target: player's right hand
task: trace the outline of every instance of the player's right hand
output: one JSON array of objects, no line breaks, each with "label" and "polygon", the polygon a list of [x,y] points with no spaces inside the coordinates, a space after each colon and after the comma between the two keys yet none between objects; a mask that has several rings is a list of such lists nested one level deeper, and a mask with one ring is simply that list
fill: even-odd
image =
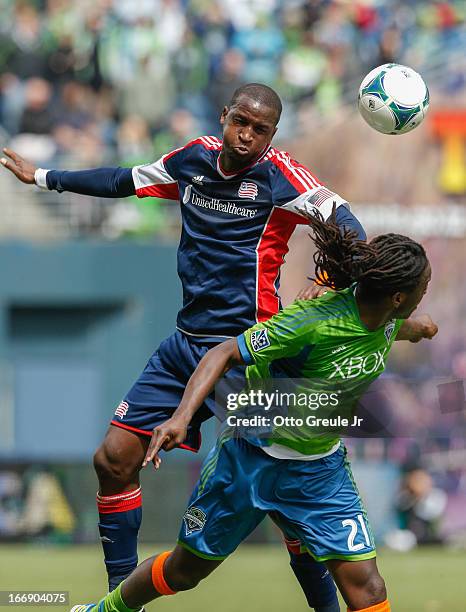
[{"label": "player's right hand", "polygon": [[171,450],[183,442],[186,437],[188,424],[182,419],[176,416],[169,419],[162,424],[154,428],[149,446],[141,467],[145,467],[149,462],[153,462],[155,469],[159,469],[161,463],[161,459],[158,452],[162,449],[166,451]]},{"label": "player's right hand", "polygon": [[[419,315],[416,319],[421,325],[422,331],[422,338],[431,340],[438,332],[438,327],[437,325],[428,314]],[[418,340],[412,340],[412,342],[416,342]]]},{"label": "player's right hand", "polygon": [[37,168],[32,164],[24,159],[12,150],[4,147],[3,152],[6,157],[0,158],[0,163],[9,170],[22,182],[28,184],[35,184],[35,172]]}]

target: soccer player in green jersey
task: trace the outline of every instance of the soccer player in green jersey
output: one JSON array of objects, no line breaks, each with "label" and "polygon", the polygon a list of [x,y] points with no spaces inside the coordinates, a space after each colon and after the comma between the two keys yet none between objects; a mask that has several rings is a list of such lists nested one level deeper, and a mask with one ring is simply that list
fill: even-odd
[{"label": "soccer player in green jersey", "polygon": [[[207,458],[184,517],[177,545],[174,550],[147,559],[115,590],[98,603],[74,607],[72,611],[129,612],[158,597],[193,588],[216,568],[267,515],[271,515],[290,539],[296,541],[316,559],[327,563],[350,611],[388,612],[390,608],[384,582],[377,569],[375,546],[365,510],[355,484],[342,442],[336,432],[306,438],[282,436],[279,428],[264,439],[239,438],[228,434],[222,435]],[[319,380],[321,387],[334,391],[336,383],[351,391],[355,402],[371,382],[383,372],[388,354],[395,340],[417,341],[435,336],[437,328],[428,315],[410,319],[426,291],[432,273],[424,248],[412,239],[396,234],[379,235],[369,243],[354,240],[354,235],[312,216],[309,222],[316,236],[316,278],[334,289],[314,301],[297,301],[264,323],[259,323],[239,336],[213,348],[203,358],[189,381],[181,403],[171,419],[155,429],[144,463],[152,461],[157,469],[160,465],[159,449],[170,450],[183,441],[190,420],[225,371],[239,364],[247,364],[247,379],[256,384],[261,379],[290,377]]]}]

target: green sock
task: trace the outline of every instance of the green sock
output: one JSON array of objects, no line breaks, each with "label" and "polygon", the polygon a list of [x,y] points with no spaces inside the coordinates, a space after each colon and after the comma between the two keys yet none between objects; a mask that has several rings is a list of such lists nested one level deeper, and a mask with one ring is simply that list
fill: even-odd
[{"label": "green sock", "polygon": [[140,607],[136,608],[129,608],[124,602],[121,595],[121,588],[123,583],[120,583],[116,589],[110,593],[100,601],[97,605],[97,610],[99,610],[99,606],[103,603],[102,610],[104,612],[135,612],[141,609]]}]

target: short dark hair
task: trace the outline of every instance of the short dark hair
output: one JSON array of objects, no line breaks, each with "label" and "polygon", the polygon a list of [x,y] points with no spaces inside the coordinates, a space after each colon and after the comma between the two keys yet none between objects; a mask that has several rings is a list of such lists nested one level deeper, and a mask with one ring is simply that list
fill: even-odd
[{"label": "short dark hair", "polygon": [[236,89],[230,101],[230,106],[233,106],[241,96],[246,96],[259,102],[275,111],[277,117],[275,122],[278,123],[282,112],[282,103],[279,96],[273,89],[266,85],[258,83],[248,83]]}]

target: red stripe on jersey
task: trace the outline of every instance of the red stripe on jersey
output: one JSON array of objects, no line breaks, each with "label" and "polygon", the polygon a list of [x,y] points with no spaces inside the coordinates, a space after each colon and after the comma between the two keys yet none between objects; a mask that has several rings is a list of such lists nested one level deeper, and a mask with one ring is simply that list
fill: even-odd
[{"label": "red stripe on jersey", "polygon": [[165,162],[167,160],[179,152],[192,146],[197,144],[201,144],[207,149],[220,149],[222,146],[222,141],[221,141],[215,137],[199,137],[189,142],[184,146],[178,148],[163,156],[162,160]]},{"label": "red stripe on jersey", "polygon": [[220,149],[222,146],[222,141],[214,137],[208,136],[204,136],[206,137],[202,137],[198,140],[208,149]]},{"label": "red stripe on jersey", "polygon": [[269,160],[275,165],[276,165],[288,180],[299,193],[302,193],[320,186],[321,184],[318,180],[308,169],[291,158],[287,152],[276,151],[274,156]]},{"label": "red stripe on jersey", "polygon": [[256,296],[256,318],[258,322],[267,320],[279,311],[279,300],[275,286],[283,260],[284,256],[288,251],[288,242],[296,226],[302,219],[296,213],[279,208],[274,208],[265,226],[256,250],[257,263]]},{"label": "red stripe on jersey", "polygon": [[188,144],[182,147],[177,148],[163,156],[161,160],[165,161],[169,159],[184,149],[195,143],[193,141],[192,143],[188,143]]},{"label": "red stripe on jersey", "polygon": [[136,190],[136,194],[138,197],[149,196],[173,200],[180,200],[178,185],[175,181],[174,183],[159,184],[151,185],[140,188]]}]

